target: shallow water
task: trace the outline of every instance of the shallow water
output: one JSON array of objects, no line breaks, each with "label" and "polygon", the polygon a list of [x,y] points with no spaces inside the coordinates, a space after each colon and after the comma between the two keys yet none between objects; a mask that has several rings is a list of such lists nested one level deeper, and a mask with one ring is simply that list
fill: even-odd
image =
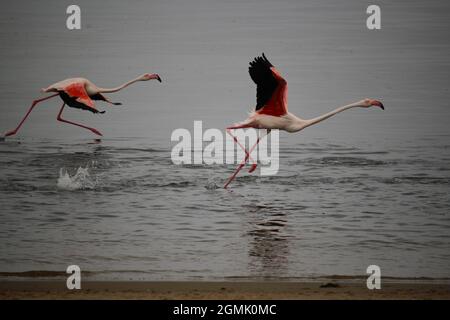
[{"label": "shallow water", "polygon": [[[90,132],[54,121],[60,101],[51,101],[35,109],[19,135],[0,143],[0,271],[61,270],[74,263],[97,278],[162,280],[181,279],[289,278],[328,275],[362,275],[370,264],[380,265],[383,276],[449,278],[450,244],[450,151],[449,104],[450,56],[448,4],[436,1],[381,2],[383,30],[374,33],[365,29],[365,7],[358,0],[339,4],[334,1],[195,1],[154,1],[114,2],[106,9],[99,4],[79,0],[84,16],[82,32],[65,31],[65,4],[47,6],[14,2],[0,12],[0,68],[0,127],[2,131],[16,124],[42,86],[70,76],[85,76],[102,86],[116,85],[146,71],[160,72],[164,83],[142,83],[111,96],[124,107],[99,106],[107,111],[103,116],[70,109],[64,114],[68,119],[97,127],[105,136],[96,142]],[[173,165],[170,159],[172,130],[179,128],[193,129],[193,120],[203,120],[203,128],[222,128],[244,118],[254,102],[254,87],[247,73],[247,62],[263,50],[289,81],[289,110],[307,119],[366,96],[381,98],[387,109],[351,110],[298,134],[281,133],[280,170],[276,176],[242,173],[228,191],[220,188],[234,166]]]},{"label": "shallow water", "polygon": [[319,141],[286,146],[280,150],[282,171],[276,176],[261,177],[254,174],[242,174],[228,191],[220,188],[233,166],[176,166],[170,162],[170,149],[135,139],[106,139],[100,143],[85,141],[9,141],[0,145],[1,159],[2,226],[0,235],[2,246],[1,271],[56,270],[73,263],[87,271],[104,272],[111,278],[168,279],[247,277],[299,277],[338,274],[360,275],[371,262],[380,265],[387,275],[406,277],[448,277],[449,219],[448,215],[450,175],[446,159],[425,157],[449,145],[421,147],[404,145],[401,150],[362,148]]}]

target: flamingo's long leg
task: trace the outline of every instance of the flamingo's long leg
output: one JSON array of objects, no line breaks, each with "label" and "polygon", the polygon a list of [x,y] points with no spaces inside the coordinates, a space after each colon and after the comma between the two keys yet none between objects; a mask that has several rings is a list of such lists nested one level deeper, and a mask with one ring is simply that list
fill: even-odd
[{"label": "flamingo's long leg", "polygon": [[224,186],[224,189],[226,189],[230,183],[231,183],[242,168],[244,165],[242,162],[236,169],[234,173],[229,177]]},{"label": "flamingo's long leg", "polygon": [[235,171],[230,177],[225,184],[224,186],[225,190],[229,184],[233,181],[236,176],[244,166],[248,159],[250,155],[254,149],[260,141],[260,138],[258,137],[257,141],[255,144],[246,155],[246,156],[238,166]]},{"label": "flamingo's long leg", "polygon": [[[253,151],[255,147],[259,144],[260,140],[270,133],[270,129],[268,129],[266,133],[267,134],[262,137],[258,137],[257,141],[256,141],[255,145],[253,145],[249,152],[247,154],[245,158],[239,165],[236,169],[235,171],[229,178],[225,184],[224,186],[225,190],[232,181],[233,181],[236,176],[240,171],[245,164],[247,162],[248,158]],[[252,168],[250,172],[251,172],[255,169]]]},{"label": "flamingo's long leg", "polygon": [[[235,143],[241,147],[241,148],[245,153],[248,158],[255,164],[256,164],[256,161],[252,158],[250,153],[247,150],[238,140],[236,136],[235,136],[231,133],[231,129],[227,128],[226,131],[233,139]],[[256,166],[255,167],[256,169]]]},{"label": "flamingo's long leg", "polygon": [[100,136],[102,136],[102,135],[97,129],[85,126],[68,120],[66,120],[61,117],[63,110],[65,106],[65,103],[64,103],[61,108],[58,114],[57,119],[59,121],[63,122],[77,126],[87,129]]},{"label": "flamingo's long leg", "polygon": [[38,99],[33,101],[32,104],[27,112],[23,118],[15,129],[7,132],[6,134],[5,132],[5,136],[10,136],[16,134],[31,112],[37,104],[41,102],[57,96],[60,95],[57,93],[50,96],[44,98]]},{"label": "flamingo's long leg", "polygon": [[257,166],[257,162],[251,157],[251,155],[243,145],[238,141],[236,136],[234,136],[231,132],[232,129],[253,128],[254,128],[253,124],[253,120],[249,118],[243,122],[234,125],[226,128],[227,133],[232,137],[235,142],[236,143],[237,143],[253,163],[251,168],[249,170],[250,173],[254,171],[255,170]]}]

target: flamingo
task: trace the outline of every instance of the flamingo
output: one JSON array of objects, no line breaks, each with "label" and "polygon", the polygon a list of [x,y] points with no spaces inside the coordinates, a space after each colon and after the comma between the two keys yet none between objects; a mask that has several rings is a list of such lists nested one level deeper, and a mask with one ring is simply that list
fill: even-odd
[{"label": "flamingo", "polygon": [[157,74],[152,74],[146,73],[117,87],[111,88],[101,88],[97,86],[89,80],[84,78],[70,78],[55,83],[45,88],[41,89],[41,93],[50,93],[55,92],[55,94],[42,98],[33,101],[28,111],[15,129],[5,133],[5,136],[15,135],[21,127],[35,106],[39,103],[58,96],[63,100],[63,104],[57,116],[57,120],[66,123],[81,127],[87,129],[100,136],[103,136],[97,129],[73,122],[62,118],[62,113],[66,104],[70,107],[86,110],[96,113],[103,113],[106,111],[98,111],[95,106],[93,100],[101,100],[112,105],[121,105],[121,103],[116,102],[112,102],[102,94],[105,93],[111,93],[119,91],[138,81],[146,81],[155,79],[161,82],[161,77]]},{"label": "flamingo", "polygon": [[[383,104],[377,100],[367,98],[341,107],[317,117],[310,119],[302,119],[289,112],[287,106],[287,93],[288,89],[287,82],[281,75],[277,69],[272,65],[263,53],[261,57],[257,57],[250,63],[249,72],[251,78],[257,86],[257,103],[255,109],[246,120],[226,128],[227,133],[233,138],[234,142],[240,146],[245,152],[245,157],[225,183],[225,190],[244,166],[248,160],[252,161],[252,165],[248,172],[253,172],[257,166],[256,161],[252,159],[251,154],[262,138],[266,135],[270,134],[270,130],[275,129],[283,130],[290,133],[298,132],[308,127],[316,124],[348,109],[357,107],[368,108],[372,106],[377,106],[384,110]],[[232,130],[246,128],[266,129],[266,133],[263,137],[259,137],[254,145],[248,150],[240,143],[235,135],[233,135]]]}]

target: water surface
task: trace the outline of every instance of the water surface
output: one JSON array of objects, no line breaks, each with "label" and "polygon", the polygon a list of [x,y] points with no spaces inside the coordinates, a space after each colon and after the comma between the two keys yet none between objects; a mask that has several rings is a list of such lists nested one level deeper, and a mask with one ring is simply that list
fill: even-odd
[{"label": "water surface", "polygon": [[[0,271],[61,270],[74,263],[98,278],[163,280],[180,279],[290,278],[323,275],[362,275],[370,263],[380,265],[383,275],[402,277],[449,277],[450,245],[450,154],[449,103],[450,57],[448,3],[435,1],[382,2],[382,31],[368,31],[365,26],[365,5],[358,1],[221,1],[109,1],[107,5],[79,0],[83,16],[81,32],[65,30],[65,2],[46,5],[15,0],[0,12],[0,127],[3,132],[15,125],[43,86],[68,77],[84,76],[103,86],[113,86],[146,72],[160,72],[164,83],[141,83],[111,96],[125,105],[121,107],[100,106],[107,111],[103,116],[68,109],[65,118],[97,127],[105,138],[95,142],[90,132],[55,121],[60,102],[56,100],[38,106],[18,136],[0,143]],[[172,131],[179,127],[193,130],[193,120],[202,120],[204,128],[221,128],[243,119],[254,104],[255,89],[247,73],[247,62],[263,50],[289,82],[289,109],[305,119],[367,96],[382,99],[387,109],[351,110],[298,134],[281,133],[280,174],[267,177],[242,173],[229,191],[220,188],[233,166],[175,166],[170,159]]]}]

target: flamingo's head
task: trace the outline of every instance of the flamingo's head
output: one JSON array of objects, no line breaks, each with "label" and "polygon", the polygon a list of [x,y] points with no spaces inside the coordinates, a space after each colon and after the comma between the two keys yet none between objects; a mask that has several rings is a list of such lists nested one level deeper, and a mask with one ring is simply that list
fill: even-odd
[{"label": "flamingo's head", "polygon": [[384,110],[385,109],[383,104],[380,101],[373,99],[366,98],[358,102],[358,104],[359,106],[367,108],[373,106],[377,106]]},{"label": "flamingo's head", "polygon": [[140,77],[141,82],[142,81],[146,81],[155,79],[159,81],[159,82],[163,82],[162,81],[159,75],[158,74],[154,74],[146,73],[144,74]]}]

